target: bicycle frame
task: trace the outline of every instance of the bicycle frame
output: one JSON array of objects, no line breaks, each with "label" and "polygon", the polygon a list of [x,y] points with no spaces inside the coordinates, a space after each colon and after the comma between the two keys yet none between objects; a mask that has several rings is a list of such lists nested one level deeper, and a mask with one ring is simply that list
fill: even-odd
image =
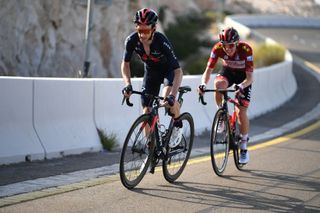
[{"label": "bicycle frame", "polygon": [[[173,119],[172,117],[168,126],[164,132],[159,131],[161,125],[163,124],[160,124],[160,119],[158,110],[162,107],[166,107],[160,103],[160,100],[164,100],[164,98],[159,96],[153,96],[153,100],[151,112],[147,114],[150,115],[151,119],[150,126],[150,132],[155,135],[155,152],[156,150],[158,156],[156,156],[157,160],[162,159],[163,159],[166,154],[165,149],[164,151],[163,147],[167,146],[168,140],[163,136],[170,135],[172,130],[173,124]],[[129,107],[134,105],[129,101],[129,99],[124,97],[122,101],[122,105],[126,99],[126,103]],[[142,92],[136,91],[132,91],[132,94],[137,94],[141,95],[150,96],[152,97],[152,95],[145,94]],[[178,100],[181,106],[183,101],[182,97],[183,93],[179,93]],[[146,123],[142,125],[142,129],[143,128],[148,124]]]},{"label": "bicycle frame", "polygon": [[[172,132],[174,128],[174,120],[172,117],[168,126],[160,123],[159,112],[159,108],[167,106],[162,103],[163,97],[146,94],[138,91],[131,91],[132,94],[137,94],[142,95],[151,99],[152,103],[151,111],[149,113],[141,115],[135,120],[130,128],[122,148],[120,160],[120,176],[122,184],[129,189],[134,188],[143,178],[148,168],[150,168],[150,173],[154,173],[156,167],[160,160],[162,160],[162,169],[165,179],[169,182],[173,182],[180,176],[186,165],[189,158],[192,147],[194,134],[194,123],[191,114],[187,112],[180,114],[179,118],[184,125],[184,129],[181,129],[180,142],[176,146],[170,147],[169,143],[172,138]],[[183,100],[182,97],[183,94],[192,90],[189,86],[179,87],[178,102],[182,105]],[[127,106],[133,106],[128,97],[124,97],[122,103],[126,100]]]},{"label": "bicycle frame", "polygon": [[[234,162],[235,160],[236,167],[240,170],[242,167],[244,165],[239,163],[239,142],[238,144],[239,136],[239,132],[236,132],[239,130],[237,126],[237,120],[238,120],[236,107],[240,106],[239,101],[237,96],[233,99],[226,94],[229,92],[234,92],[237,90],[219,89],[209,89],[204,91],[205,92],[220,92],[223,96],[222,101],[222,105],[220,109],[216,112],[223,110],[221,111],[227,116],[228,122],[229,133],[228,138],[229,136],[229,141],[228,152],[233,149]],[[225,166],[220,169],[219,168],[214,166],[214,170],[219,177],[223,173]],[[229,112],[228,103],[232,103],[234,105],[233,110],[231,114]],[[203,96],[199,95],[199,101],[204,105],[208,104],[204,101]],[[211,157],[213,158],[213,152]],[[213,160],[213,164],[215,164]]]},{"label": "bicycle frame", "polygon": [[[237,105],[238,106],[240,106],[239,102],[237,98],[233,99],[228,96],[226,91],[225,93],[224,91],[223,96],[223,107],[226,111],[226,112],[229,117],[229,124],[231,132],[232,133],[234,133],[236,127],[236,123],[238,118],[236,110]],[[228,102],[233,104],[233,112],[230,114],[228,105],[227,104]],[[232,142],[234,145],[236,139],[234,134],[232,134]],[[234,92],[234,90],[230,90],[233,92]]]},{"label": "bicycle frame", "polygon": [[[153,97],[152,109],[150,113],[149,114],[152,118],[150,131],[155,133],[156,139],[156,149],[162,151],[162,147],[165,146],[168,141],[164,139],[163,135],[159,133],[159,128],[162,124],[159,123],[160,119],[158,109],[162,107],[165,107],[165,105],[160,104],[160,100],[164,100],[164,97],[156,96]],[[166,127],[166,131],[171,131],[169,132],[163,132],[165,136],[166,135],[170,135],[172,130],[174,120],[171,118],[170,122],[167,128]],[[183,103],[183,99],[182,97],[185,92],[186,91],[182,92],[179,92],[178,101],[181,107]],[[134,105],[130,102],[129,98],[123,97],[122,104],[126,101],[126,104],[131,107]],[[132,91],[132,94],[136,94],[150,96],[142,92],[136,91]]]},{"label": "bicycle frame", "polygon": [[[236,106],[240,106],[239,102],[237,98],[233,99],[227,95],[227,92],[234,92],[237,90],[219,89],[206,89],[205,92],[218,92],[222,93],[223,97],[222,102],[222,106],[221,108],[225,110],[225,111],[229,116],[229,123],[232,130],[235,125],[236,120],[237,122],[237,116],[235,108]],[[234,105],[234,109],[231,115],[229,112],[228,102],[233,104]],[[204,105],[208,104],[204,101],[203,96],[199,96],[199,101]]]},{"label": "bicycle frame", "polygon": [[[154,101],[156,102],[155,105],[157,106],[153,106],[152,111],[149,113],[152,119],[151,124],[151,129],[150,131],[155,134],[156,142],[156,150],[162,152],[163,152],[162,148],[164,145],[165,140],[163,139],[163,135],[159,133],[163,133],[160,131],[159,132],[160,126],[163,124],[160,124],[160,119],[158,111],[159,108],[162,107],[158,101]],[[170,129],[172,125],[172,121],[171,120],[169,127],[168,125],[168,129]],[[161,154],[160,152],[159,154]],[[164,152],[163,154],[165,154]]]}]

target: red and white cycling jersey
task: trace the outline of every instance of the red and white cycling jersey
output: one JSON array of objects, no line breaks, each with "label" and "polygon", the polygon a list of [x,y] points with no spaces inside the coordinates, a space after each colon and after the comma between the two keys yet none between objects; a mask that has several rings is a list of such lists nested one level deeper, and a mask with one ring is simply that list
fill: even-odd
[{"label": "red and white cycling jersey", "polygon": [[215,65],[219,57],[223,60],[223,66],[230,69],[234,71],[253,72],[253,64],[252,49],[246,42],[240,41],[239,40],[235,54],[231,57],[226,54],[223,48],[223,45],[219,42],[214,45],[211,52],[207,65],[210,68],[214,68]]}]

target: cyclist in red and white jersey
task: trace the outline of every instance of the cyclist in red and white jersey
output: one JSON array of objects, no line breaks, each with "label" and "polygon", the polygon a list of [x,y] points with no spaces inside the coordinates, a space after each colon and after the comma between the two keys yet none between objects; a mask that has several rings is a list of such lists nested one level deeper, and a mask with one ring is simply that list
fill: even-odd
[{"label": "cyclist in red and white jersey", "polygon": [[[239,35],[236,29],[230,27],[223,29],[219,36],[220,41],[213,46],[207,65],[202,77],[202,82],[197,91],[202,95],[210,78],[210,76],[217,62],[218,58],[221,58],[223,63],[223,68],[218,73],[214,81],[214,87],[217,89],[226,89],[234,84],[238,94],[242,94],[239,97],[240,105],[236,110],[238,114],[241,137],[240,145],[241,149],[240,159],[239,162],[244,164],[249,162],[249,154],[247,149],[249,126],[249,120],[247,115],[247,111],[250,101],[252,82],[253,84],[253,62],[252,49],[248,43],[239,40]],[[215,99],[218,107],[221,107],[222,97],[222,93],[215,93]]]}]

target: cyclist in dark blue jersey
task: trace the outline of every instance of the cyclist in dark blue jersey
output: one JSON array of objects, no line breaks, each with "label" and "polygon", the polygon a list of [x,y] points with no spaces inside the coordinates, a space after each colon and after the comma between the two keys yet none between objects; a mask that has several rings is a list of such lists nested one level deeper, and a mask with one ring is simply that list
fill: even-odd
[{"label": "cyclist in dark blue jersey", "polygon": [[[144,75],[142,89],[147,94],[159,95],[161,84],[164,84],[162,94],[165,98],[165,103],[168,104],[171,113],[175,120],[173,135],[176,135],[180,134],[181,122],[179,122],[178,118],[180,114],[180,107],[178,102],[176,102],[176,96],[182,80],[183,73],[176,56],[175,55],[172,46],[166,36],[161,33],[156,31],[156,27],[158,16],[156,12],[151,9],[145,8],[137,11],[133,22],[136,24],[136,32],[131,33],[127,38],[125,42],[125,48],[121,68],[122,76],[126,85],[122,93],[127,97],[131,96],[132,86],[131,81],[130,62],[133,52],[137,53],[137,54],[144,63]],[[151,103],[148,98],[141,96],[142,100],[143,112],[146,113],[150,112]]]}]

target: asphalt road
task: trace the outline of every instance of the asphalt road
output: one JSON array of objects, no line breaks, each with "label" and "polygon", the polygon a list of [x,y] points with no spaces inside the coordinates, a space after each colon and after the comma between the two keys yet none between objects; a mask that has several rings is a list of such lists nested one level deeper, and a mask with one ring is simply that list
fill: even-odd
[{"label": "asphalt road", "polygon": [[[154,175],[148,174],[138,187],[132,191],[127,190],[121,185],[118,175],[105,176],[84,182],[27,194],[0,199],[0,204],[10,205],[0,209],[0,212],[41,212],[45,211],[60,212],[171,212],[237,212],[241,209],[242,211],[277,212],[320,212],[320,171],[319,167],[320,157],[320,128],[318,124],[312,128],[299,127],[304,131],[291,130],[291,133],[301,133],[260,145],[251,146],[251,160],[243,172],[236,171],[231,158],[224,178],[216,177],[212,170],[209,156],[200,157],[191,160],[185,171],[175,184],[166,183],[160,171]],[[99,153],[74,156],[50,161],[26,163],[0,167],[0,186],[38,178],[64,174],[75,171],[111,165],[118,160],[119,152],[110,153]],[[314,76],[310,74],[299,64],[294,64],[294,71],[299,87],[297,94],[285,105],[274,111],[251,121],[251,134],[259,134],[271,128],[276,128],[303,115],[320,102],[320,85]],[[283,30],[272,30],[268,29],[264,34],[277,32],[274,36],[278,42],[282,39],[289,43],[284,43],[294,53],[307,60],[317,65],[320,59],[316,50],[312,51],[305,45],[296,46],[295,37],[305,39],[305,44],[320,45],[320,39],[311,36],[319,34],[319,30],[304,30],[301,36],[301,29]],[[208,135],[196,138],[198,146],[206,146],[208,139]],[[320,120],[319,116],[315,117],[311,123]],[[31,201],[19,203],[27,200]]]},{"label": "asphalt road", "polygon": [[[63,174],[67,174],[73,172],[113,165],[119,162],[120,149],[110,152],[87,153],[81,155],[67,156],[63,158],[43,161],[26,162],[10,165],[4,165],[0,166],[0,187],[6,185],[41,178],[50,177]],[[297,80],[298,86],[298,90],[294,97],[281,107],[271,112],[250,121],[251,125],[250,136],[262,134],[267,131],[281,126],[303,115],[313,109],[316,104],[320,102],[320,93],[316,93],[313,91],[320,91],[320,84],[313,75],[306,73],[306,70],[299,64],[294,64],[294,74]],[[206,155],[209,151],[209,132],[195,138],[194,148],[193,153],[199,148]],[[114,173],[118,171],[112,171],[109,173]]]},{"label": "asphalt road", "polygon": [[[304,135],[274,144],[265,144],[261,147],[250,147],[251,161],[242,172],[236,170],[231,157],[223,177],[218,177],[213,173],[210,161],[208,157],[193,159],[175,184],[170,184],[165,181],[160,170],[153,175],[147,174],[138,187],[130,191],[123,187],[117,176],[105,177],[77,185],[48,190],[41,193],[30,193],[27,198],[35,198],[33,200],[1,208],[0,212],[111,212],[246,212],[320,212],[320,170],[319,165],[320,151],[320,145],[319,141],[320,131],[314,130]],[[10,201],[18,200],[21,196]],[[36,199],[38,195],[43,198]]]}]

